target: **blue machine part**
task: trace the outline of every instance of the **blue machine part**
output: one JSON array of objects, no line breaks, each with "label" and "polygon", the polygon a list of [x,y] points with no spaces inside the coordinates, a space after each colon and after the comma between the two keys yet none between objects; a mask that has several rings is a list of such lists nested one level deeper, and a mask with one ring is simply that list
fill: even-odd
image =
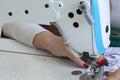
[{"label": "blue machine part", "polygon": [[99,9],[98,0],[91,0],[92,8],[92,12],[94,20],[94,33],[96,44],[97,49],[99,54],[103,54],[102,53],[105,49],[104,45],[103,44],[102,36],[101,29],[100,15]]}]

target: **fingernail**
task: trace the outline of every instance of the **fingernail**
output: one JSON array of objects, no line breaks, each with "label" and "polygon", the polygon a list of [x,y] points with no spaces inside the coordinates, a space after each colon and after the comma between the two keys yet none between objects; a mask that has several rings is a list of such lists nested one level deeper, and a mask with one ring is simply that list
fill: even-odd
[{"label": "fingernail", "polygon": [[102,64],[105,64],[107,62],[105,61],[107,60],[103,59],[101,60]]},{"label": "fingernail", "polygon": [[104,66],[107,62],[107,61],[104,57],[101,61]]},{"label": "fingernail", "polygon": [[101,64],[98,60],[96,63],[99,67]]},{"label": "fingernail", "polygon": [[104,56],[103,59],[103,61],[104,59],[106,63],[107,61],[107,60]]},{"label": "fingernail", "polygon": [[84,68],[88,68],[88,65],[87,64],[83,64]]}]

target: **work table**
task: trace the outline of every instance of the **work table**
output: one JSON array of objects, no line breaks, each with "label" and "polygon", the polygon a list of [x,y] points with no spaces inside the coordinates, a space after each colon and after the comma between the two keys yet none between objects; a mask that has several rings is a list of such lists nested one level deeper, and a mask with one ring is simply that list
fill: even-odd
[{"label": "work table", "polygon": [[74,71],[82,71],[83,74],[86,70],[78,66],[73,62],[70,59],[66,58],[58,58],[53,56],[48,52],[40,50],[35,49],[24,45],[14,40],[8,39],[0,39],[0,80],[79,80],[80,75],[76,75],[70,74]]}]

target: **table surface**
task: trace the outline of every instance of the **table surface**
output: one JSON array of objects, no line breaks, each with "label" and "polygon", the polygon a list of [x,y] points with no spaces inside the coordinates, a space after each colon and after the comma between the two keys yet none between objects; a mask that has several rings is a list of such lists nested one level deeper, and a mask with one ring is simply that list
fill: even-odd
[{"label": "table surface", "polygon": [[26,46],[16,41],[9,39],[0,39],[0,80],[79,80],[80,75],[75,75],[71,74],[71,72],[76,71],[82,71],[83,73],[87,71],[86,70],[82,68],[81,68],[75,64],[75,63],[70,60],[66,58],[58,58],[53,56],[49,53],[41,50],[37,50],[37,49]]}]

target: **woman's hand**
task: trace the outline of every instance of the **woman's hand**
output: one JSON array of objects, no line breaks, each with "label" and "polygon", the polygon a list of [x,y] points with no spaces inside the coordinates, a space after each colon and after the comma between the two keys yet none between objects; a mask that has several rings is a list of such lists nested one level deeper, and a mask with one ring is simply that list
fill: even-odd
[{"label": "woman's hand", "polygon": [[48,51],[55,56],[60,57],[68,57],[69,58],[77,64],[82,67],[87,68],[88,68],[88,65],[78,57],[75,56],[71,51],[64,43],[64,42],[63,38],[55,35],[49,32],[43,31],[45,32],[42,32],[36,35],[33,41],[33,43],[36,48],[43,49]]},{"label": "woman's hand", "polygon": [[108,63],[107,59],[105,59],[104,55],[101,55],[96,61],[96,65],[98,66],[102,66],[106,65],[107,67]]},{"label": "woman's hand", "polygon": [[108,72],[106,76],[108,77],[104,80],[120,80],[120,68],[114,72]]}]

